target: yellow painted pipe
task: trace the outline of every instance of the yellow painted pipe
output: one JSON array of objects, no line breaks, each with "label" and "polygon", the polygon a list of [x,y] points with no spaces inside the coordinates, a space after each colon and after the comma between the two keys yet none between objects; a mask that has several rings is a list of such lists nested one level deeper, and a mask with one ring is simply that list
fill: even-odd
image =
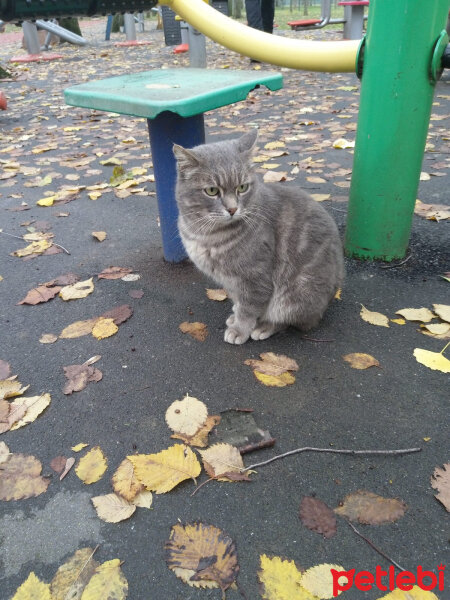
[{"label": "yellow painted pipe", "polygon": [[207,4],[202,0],[160,0],[160,3],[168,6],[183,19],[199,31],[218,43],[238,53],[263,62],[290,68],[312,71],[331,72],[354,72],[359,40],[339,41],[321,41],[299,40],[269,34],[249,27],[227,17]]}]

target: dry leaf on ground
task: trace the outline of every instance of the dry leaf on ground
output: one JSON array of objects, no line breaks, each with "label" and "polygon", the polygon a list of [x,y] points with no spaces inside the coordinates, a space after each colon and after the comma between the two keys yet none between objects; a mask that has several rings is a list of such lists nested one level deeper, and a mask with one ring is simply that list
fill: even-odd
[{"label": "dry leaf on ground", "polygon": [[132,516],[136,509],[136,505],[132,504],[117,494],[113,493],[90,498],[100,519],[106,522],[115,523],[125,520]]},{"label": "dry leaf on ground", "polygon": [[73,457],[69,457],[66,462],[65,468],[64,469],[60,475],[60,478],[59,476],[60,481],[66,476],[75,463],[75,458]]},{"label": "dry leaf on ground", "polygon": [[414,355],[417,361],[418,362],[431,369],[440,371],[444,373],[450,373],[450,360],[444,357],[443,353],[449,344],[447,344],[441,352],[434,352],[419,348],[414,349]]},{"label": "dry leaf on ground", "polygon": [[15,398],[11,403],[11,412],[17,407],[26,406],[26,411],[23,417],[15,422],[10,429],[15,430],[28,424],[36,420],[36,419],[49,405],[51,401],[51,397],[49,393],[46,393],[39,396]]},{"label": "dry leaf on ground", "polygon": [[245,470],[241,454],[237,448],[227,443],[218,443],[205,450],[198,451],[202,457],[203,463],[206,471],[211,478],[215,478],[219,481],[235,481],[242,480],[249,481],[248,472],[243,471]]},{"label": "dry leaf on ground", "polygon": [[78,600],[81,596],[83,590],[94,573],[99,563],[93,559],[94,549],[87,547],[78,550],[62,565],[58,569],[50,584],[51,588],[51,600]]},{"label": "dry leaf on ground", "polygon": [[33,254],[41,254],[51,247],[52,243],[49,241],[44,239],[39,241],[33,242],[24,248],[18,250],[10,254],[13,256],[22,257],[29,256]]},{"label": "dry leaf on ground", "polygon": [[103,270],[102,272],[98,274],[98,279],[107,279],[111,280],[118,279],[132,272],[134,269],[123,267],[116,267],[112,266]]},{"label": "dry leaf on ground", "polygon": [[318,498],[305,496],[302,500],[300,505],[299,514],[302,523],[311,530],[321,534],[326,538],[331,538],[336,534],[337,528],[336,518],[334,512],[323,501]]},{"label": "dry leaf on ground", "polygon": [[22,419],[25,415],[27,411],[27,407],[25,405],[17,406],[13,407],[11,403],[6,400],[0,400],[0,433],[4,433],[10,430],[14,424]]},{"label": "dry leaf on ground", "polygon": [[444,506],[449,513],[450,511],[450,463],[444,464],[442,470],[440,467],[436,467],[434,472],[431,478],[431,484],[434,489],[438,491],[438,494],[435,495],[436,499],[440,501]]},{"label": "dry leaf on ground", "polygon": [[260,354],[261,360],[248,359],[243,363],[252,367],[255,377],[264,385],[276,387],[283,387],[295,383],[295,377],[291,372],[299,369],[297,362],[284,355],[280,355],[270,352]]},{"label": "dry leaf on ground", "polygon": [[8,447],[5,442],[0,442],[0,464],[4,462],[8,459],[11,454]]},{"label": "dry leaf on ground", "polygon": [[101,380],[103,376],[101,371],[86,362],[80,365],[74,365],[64,366],[63,368],[66,379],[68,380],[64,386],[63,393],[67,395],[83,390],[89,382],[97,382]]},{"label": "dry leaf on ground", "polygon": [[399,314],[407,320],[410,321],[415,321],[422,322],[426,323],[432,320],[436,316],[427,308],[423,307],[418,309],[412,308],[407,308],[396,311],[396,314]]},{"label": "dry leaf on ground", "polygon": [[53,458],[50,462],[50,466],[56,473],[60,474],[64,469],[66,464],[67,458],[68,457],[62,456],[58,456]]},{"label": "dry leaf on ground", "polygon": [[102,564],[97,567],[94,574],[86,586],[81,596],[81,600],[102,600],[106,599],[117,600],[125,600],[128,594],[128,583],[122,572],[120,566],[122,562],[118,559],[113,559]]},{"label": "dry leaf on ground", "polygon": [[18,454],[10,454],[8,459],[0,464],[0,500],[6,501],[13,500],[19,500],[37,496],[45,492],[51,480],[41,476],[42,466],[39,460],[33,456]]},{"label": "dry leaf on ground", "polygon": [[10,398],[21,395],[29,388],[29,385],[22,387],[22,384],[18,381],[16,379],[17,376],[14,376],[7,379],[0,381],[0,399]]},{"label": "dry leaf on ground", "polygon": [[190,436],[184,434],[174,433],[170,438],[182,440],[186,444],[191,446],[203,448],[208,446],[209,442],[209,434],[213,428],[219,424],[221,420],[221,416],[217,415],[208,416],[204,424],[194,435]]},{"label": "dry leaf on ground", "polygon": [[100,447],[96,446],[90,450],[80,459],[75,471],[78,477],[86,484],[91,484],[99,481],[104,474],[107,468],[107,461]]},{"label": "dry leaf on ground", "polygon": [[195,454],[190,448],[180,444],[175,444],[167,449],[155,454],[144,455],[144,454],[128,456],[134,467],[134,471],[139,481],[144,485],[147,490],[152,491],[159,494],[168,492],[183,481],[190,478],[194,480],[201,473],[201,466]]},{"label": "dry leaf on ground", "polygon": [[36,305],[40,303],[44,303],[52,299],[60,292],[62,288],[58,286],[51,287],[45,284],[32,289],[28,291],[26,295],[17,305],[21,305],[25,304],[32,305]]},{"label": "dry leaf on ground", "polygon": [[332,564],[322,564],[311,567],[302,574],[301,585],[315,597],[325,600],[335,597],[333,593],[333,576],[330,570],[344,571],[344,568],[338,565]]},{"label": "dry leaf on ground", "polygon": [[341,504],[335,511],[338,515],[346,517],[352,521],[357,521],[363,524],[377,525],[380,524],[394,522],[403,516],[407,508],[406,504],[402,500],[394,498],[385,498],[368,491],[360,490],[346,496]]},{"label": "dry leaf on ground", "polygon": [[81,337],[92,333],[93,328],[98,320],[98,317],[90,319],[81,321],[77,321],[64,328],[59,337],[62,339],[71,339]]},{"label": "dry leaf on ground", "polygon": [[113,318],[99,318],[92,329],[92,335],[100,340],[110,337],[115,334],[118,330],[118,326],[114,322]]},{"label": "dry leaf on ground", "polygon": [[206,288],[206,292],[207,296],[210,300],[219,301],[223,301],[228,298],[228,296],[226,290],[222,289],[212,289]]},{"label": "dry leaf on ground", "polygon": [[40,581],[34,572],[30,572],[28,577],[16,591],[11,600],[53,600],[50,590],[50,585]]},{"label": "dry leaf on ground", "polygon": [[389,327],[389,321],[388,317],[381,313],[377,312],[370,311],[363,305],[361,305],[360,315],[363,320],[371,324],[384,327]]},{"label": "dry leaf on ground", "polygon": [[264,554],[260,556],[260,568],[258,575],[261,587],[261,595],[264,600],[314,600],[312,596],[305,590],[301,586],[302,573],[293,560],[288,560],[275,556],[271,558]]},{"label": "dry leaf on ground", "polygon": [[195,339],[202,342],[207,338],[208,332],[207,326],[203,323],[199,322],[184,322],[179,325],[179,328],[183,333],[188,334]]},{"label": "dry leaf on ground", "polygon": [[44,334],[40,337],[39,341],[40,343],[45,344],[50,344],[55,342],[58,340],[58,336],[54,334]]},{"label": "dry leaf on ground", "polygon": [[202,587],[206,584],[213,582],[224,591],[234,583],[239,571],[235,545],[232,539],[222,531],[216,527],[198,522],[190,524],[177,524],[172,527],[169,540],[165,546],[165,559],[169,568],[186,583],[193,586]]},{"label": "dry leaf on ground", "polygon": [[450,323],[435,323],[431,324],[422,324],[421,327],[427,331],[422,331],[422,333],[428,333],[434,336],[439,336],[439,339],[442,339],[442,336],[445,336],[450,330]]},{"label": "dry leaf on ground", "polygon": [[89,445],[90,444],[84,443],[80,443],[76,445],[75,444],[72,448],[71,446],[71,450],[75,452],[79,452],[83,449]]},{"label": "dry leaf on ground", "polygon": [[64,287],[60,290],[59,295],[64,301],[66,301],[85,298],[94,291],[94,287],[93,278],[84,281],[80,281],[70,285]]},{"label": "dry leaf on ground", "polygon": [[115,492],[129,502],[133,502],[137,495],[141,493],[145,489],[143,485],[135,476],[133,464],[130,460],[124,459],[115,472],[112,478],[112,485]]},{"label": "dry leaf on ground", "polygon": [[208,415],[208,411],[206,405],[194,397],[187,395],[182,400],[173,402],[167,410],[165,416],[166,422],[170,429],[176,433],[192,436],[205,424]]},{"label": "dry leaf on ground", "polygon": [[107,236],[106,232],[102,231],[93,231],[92,234],[92,236],[100,242],[104,241],[105,240]]},{"label": "dry leaf on ground", "polygon": [[344,355],[343,358],[345,361],[349,363],[352,368],[363,370],[374,366],[380,367],[379,361],[372,356],[368,354],[362,353],[349,353],[351,354]]},{"label": "dry leaf on ground", "polygon": [[445,321],[450,324],[450,305],[437,304],[433,304],[433,308],[435,313],[444,321]]},{"label": "dry leaf on ground", "polygon": [[3,360],[0,360],[0,381],[6,379],[10,376],[11,372],[10,364]]}]

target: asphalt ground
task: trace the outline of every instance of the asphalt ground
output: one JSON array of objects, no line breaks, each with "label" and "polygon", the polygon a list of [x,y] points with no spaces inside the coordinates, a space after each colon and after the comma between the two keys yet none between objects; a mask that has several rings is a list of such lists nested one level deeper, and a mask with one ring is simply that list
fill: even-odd
[{"label": "asphalt ground", "polygon": [[[449,283],[440,276],[450,270],[448,221],[433,221],[414,215],[408,261],[391,264],[347,260],[347,276],[341,300],[333,303],[319,327],[306,336],[291,330],[264,341],[234,347],[223,342],[224,323],[231,306],[207,299],[204,288],[216,287],[188,263],[172,265],[163,261],[146,121],[64,106],[63,89],[78,82],[162,66],[186,65],[187,58],[165,47],[162,32],[152,30],[141,35],[153,45],[122,49],[102,41],[105,19],[86,33],[92,44],[85,48],[61,45],[62,60],[13,67],[14,79],[0,83],[8,101],[8,110],[0,114],[2,172],[7,160],[21,164],[14,177],[0,181],[0,229],[21,238],[29,227],[54,232],[53,240],[70,252],[24,260],[10,254],[27,243],[0,233],[0,356],[24,384],[30,384],[27,396],[50,392],[52,403],[33,423],[2,435],[11,452],[37,456],[51,482],[46,492],[34,498],[0,503],[0,598],[9,599],[31,571],[48,583],[60,565],[80,547],[100,545],[95,556],[101,562],[120,557],[132,600],[221,598],[220,590],[197,590],[181,582],[166,566],[163,549],[174,523],[200,521],[221,528],[235,541],[240,569],[238,582],[247,599],[259,599],[257,572],[261,554],[289,558],[305,569],[324,562],[374,572],[377,565],[390,565],[339,517],[337,534],[329,540],[303,526],[297,514],[302,497],[315,495],[334,509],[348,494],[360,489],[403,500],[409,508],[399,521],[382,525],[356,525],[361,532],[406,570],[416,571],[418,564],[433,571],[448,559],[449,539],[448,516],[429,483],[434,469],[449,461],[448,375],[417,363],[412,352],[417,347],[439,352],[446,342],[421,335],[418,322],[379,328],[360,319],[361,304],[392,319],[400,308],[450,304]],[[232,408],[251,408],[257,424],[276,438],[275,446],[244,456],[246,465],[304,446],[338,449],[392,449],[422,447],[421,453],[398,456],[361,457],[311,453],[288,457],[256,470],[251,483],[210,482],[191,497],[196,485],[188,480],[166,494],[154,496],[152,510],[138,509],[129,520],[109,525],[98,518],[89,498],[111,492],[110,476],[128,454],[157,452],[173,444],[165,419],[166,407],[187,393],[205,402],[211,415]],[[344,232],[352,153],[331,147],[335,138],[355,139],[359,82],[353,74],[317,74],[283,70],[285,89],[272,93],[257,89],[246,101],[207,114],[207,141],[232,138],[253,125],[260,127],[260,147],[271,141],[284,141],[289,154],[270,160],[293,179],[278,185],[301,185],[312,193],[331,194],[323,204]],[[450,151],[449,135],[450,77],[447,73],[437,85],[433,117],[423,171],[440,174],[420,183],[418,197],[425,203],[450,204],[449,183]],[[117,156],[126,169],[147,168],[144,191],[120,199],[112,189],[93,201],[84,188],[68,203],[49,208],[35,205],[46,191],[58,192],[62,185],[87,186],[109,182],[113,168],[100,162]],[[114,336],[100,341],[88,336],[45,344],[38,342],[43,333],[59,333],[70,323],[99,315],[124,303],[135,311]],[[56,455],[75,456],[70,447],[80,442],[101,447],[108,460],[108,470],[99,482],[86,486],[72,470],[61,483],[49,464]],[[59,298],[34,306],[16,305],[32,287],[70,271],[84,280],[94,276],[95,291],[86,298],[65,303]],[[296,359],[300,367],[294,384],[281,389],[262,386],[243,362],[268,350]],[[64,366],[83,362],[95,354],[104,378],[71,395],[64,395]],[[209,67],[249,68],[248,60],[208,41]],[[131,267],[141,278],[136,282],[98,280],[96,275],[109,266]],[[379,360],[380,368],[353,370],[341,357],[351,352],[365,352]],[[181,333],[178,325],[185,320],[205,322],[210,333],[203,343]],[[375,600],[385,594],[376,589],[365,592],[352,588],[342,598]],[[21,52],[16,42],[0,44],[1,61]],[[46,186],[25,186],[47,175],[53,179]],[[92,237],[92,231],[106,231],[107,239],[100,243]],[[435,592],[441,600],[450,599],[449,582],[445,592]],[[226,598],[242,598],[240,591],[229,589]],[[131,298],[129,291],[143,290],[142,298]],[[321,32],[319,38],[328,39],[341,34]],[[322,183],[309,182],[308,177],[322,177]]]}]

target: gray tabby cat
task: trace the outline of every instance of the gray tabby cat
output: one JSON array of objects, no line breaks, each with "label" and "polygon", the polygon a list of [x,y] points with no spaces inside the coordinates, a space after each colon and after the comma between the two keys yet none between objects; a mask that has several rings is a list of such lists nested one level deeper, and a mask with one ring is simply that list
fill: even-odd
[{"label": "gray tabby cat", "polygon": [[243,344],[250,337],[255,340],[262,340],[290,325],[307,331],[317,325],[342,282],[344,275],[343,251],[336,224],[323,207],[302,190],[277,184],[266,184],[255,174],[252,161],[252,151],[256,143],[257,133],[256,128],[238,139],[201,145],[189,150],[174,144],[174,153],[177,159],[177,178],[176,195],[179,212],[179,231],[188,255],[198,268],[226,289],[233,303],[233,312],[226,322],[225,341],[234,344]]}]

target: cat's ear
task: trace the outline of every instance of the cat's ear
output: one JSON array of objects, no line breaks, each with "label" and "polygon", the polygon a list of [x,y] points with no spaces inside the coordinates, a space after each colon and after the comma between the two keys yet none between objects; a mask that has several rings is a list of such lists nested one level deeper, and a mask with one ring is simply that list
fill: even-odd
[{"label": "cat's ear", "polygon": [[178,162],[180,168],[190,167],[194,167],[198,166],[200,162],[193,151],[185,148],[177,144],[173,144],[173,152]]},{"label": "cat's ear", "polygon": [[242,136],[238,140],[238,150],[241,152],[250,152],[253,150],[257,140],[258,135],[258,131],[255,127],[251,131]]}]

